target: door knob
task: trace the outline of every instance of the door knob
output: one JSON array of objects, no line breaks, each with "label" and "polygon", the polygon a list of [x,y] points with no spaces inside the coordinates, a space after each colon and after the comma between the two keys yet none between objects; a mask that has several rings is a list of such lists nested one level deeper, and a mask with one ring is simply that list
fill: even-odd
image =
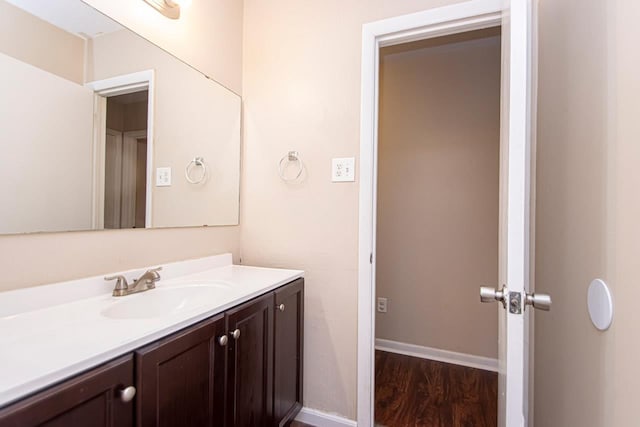
[{"label": "door knob", "polygon": [[220,346],[226,346],[228,342],[228,338],[227,335],[224,335],[220,337],[219,336],[218,341]]},{"label": "door knob", "polygon": [[533,308],[546,311],[550,311],[551,305],[552,303],[550,295],[546,294],[539,294],[533,293],[526,295],[525,304],[533,306]]},{"label": "door knob", "polygon": [[133,386],[129,386],[119,391],[119,396],[121,400],[121,401],[126,403],[132,401],[136,394],[136,388]]},{"label": "door knob", "polygon": [[480,287],[480,298],[481,302],[485,303],[498,301],[502,303],[506,308],[506,300],[507,292],[506,287],[503,286],[500,290],[494,288],[488,287]]},{"label": "door knob", "polygon": [[240,336],[240,329],[236,329],[232,332],[231,333],[232,337],[237,340]]}]

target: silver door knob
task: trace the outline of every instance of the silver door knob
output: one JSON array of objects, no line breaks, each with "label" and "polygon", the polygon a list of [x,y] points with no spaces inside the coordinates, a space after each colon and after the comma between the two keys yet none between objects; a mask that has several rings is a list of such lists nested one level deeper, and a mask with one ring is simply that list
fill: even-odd
[{"label": "silver door knob", "polygon": [[228,339],[227,335],[224,335],[218,338],[218,342],[220,346],[226,346],[228,342]]},{"label": "silver door knob", "polygon": [[281,304],[277,306],[277,309],[282,312],[284,312],[285,308],[285,306],[282,302]]},{"label": "silver door knob", "polygon": [[552,303],[550,295],[546,294],[539,294],[533,293],[526,295],[525,304],[533,306],[533,308],[546,311],[550,311],[551,305]]},{"label": "silver door knob", "polygon": [[133,386],[129,386],[119,391],[119,396],[121,400],[121,401],[126,403],[132,401],[136,394],[136,388]]},{"label": "silver door knob", "polygon": [[238,338],[239,340],[240,334],[240,330],[238,329],[236,329],[232,332],[231,333],[232,337],[237,340]]},{"label": "silver door knob", "polygon": [[498,301],[503,303],[503,306],[506,306],[506,296],[507,292],[506,287],[502,286],[504,287],[500,290],[489,287],[480,287],[480,298],[481,302],[485,303]]}]

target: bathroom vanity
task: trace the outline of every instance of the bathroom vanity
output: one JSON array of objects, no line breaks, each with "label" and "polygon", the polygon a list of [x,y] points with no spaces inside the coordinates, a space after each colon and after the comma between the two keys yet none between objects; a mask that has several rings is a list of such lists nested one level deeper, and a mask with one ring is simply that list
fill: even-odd
[{"label": "bathroom vanity", "polygon": [[[294,418],[302,406],[304,283],[301,271],[260,268],[232,265],[230,255],[225,255],[166,265],[156,289],[136,295],[113,297],[101,277],[0,294],[0,336],[3,342],[0,354],[0,426],[56,425],[129,426],[185,425],[230,426],[283,426]],[[84,286],[83,292],[97,292],[92,296],[82,295],[71,301],[60,300],[61,292],[73,293]],[[139,276],[140,271],[124,273],[130,277]]]}]

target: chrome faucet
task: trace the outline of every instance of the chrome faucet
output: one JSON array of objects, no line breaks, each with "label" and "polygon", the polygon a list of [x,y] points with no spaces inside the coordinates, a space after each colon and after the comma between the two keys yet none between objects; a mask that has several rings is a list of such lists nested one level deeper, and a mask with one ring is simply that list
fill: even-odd
[{"label": "chrome faucet", "polygon": [[116,284],[113,292],[113,296],[124,296],[149,290],[155,288],[155,283],[161,279],[159,272],[163,267],[158,267],[153,269],[149,269],[130,285],[127,282],[126,276],[118,275],[103,278],[108,281],[112,280],[116,280]]}]

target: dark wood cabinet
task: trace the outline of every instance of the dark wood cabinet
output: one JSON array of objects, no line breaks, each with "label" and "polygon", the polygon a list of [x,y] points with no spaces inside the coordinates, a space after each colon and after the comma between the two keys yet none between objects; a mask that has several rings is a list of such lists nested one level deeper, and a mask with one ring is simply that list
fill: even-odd
[{"label": "dark wood cabinet", "polygon": [[63,426],[129,427],[166,426],[246,427],[285,426],[293,420],[302,406],[304,290],[304,279],[297,280],[220,314],[161,339],[126,355],[4,408],[0,409],[0,427]]},{"label": "dark wood cabinet", "polygon": [[227,312],[227,323],[230,339],[227,373],[228,377],[227,400],[227,425],[231,427],[261,427],[270,425],[272,417],[273,387],[273,328],[274,296],[272,292],[242,305]]},{"label": "dark wood cabinet", "polygon": [[136,382],[138,386],[137,403],[137,427],[163,426],[224,426],[224,416],[225,353],[227,348],[218,341],[225,333],[225,319],[223,315],[219,315],[195,326],[191,327],[136,351]]},{"label": "dark wood cabinet", "polygon": [[129,355],[110,362],[8,407],[0,410],[0,427],[27,427],[32,426],[65,427],[69,426],[124,427],[133,426],[134,414],[134,401],[125,402],[121,397],[122,390],[133,385],[133,357]]},{"label": "dark wood cabinet", "polygon": [[293,420],[302,407],[302,400],[303,386],[302,382],[303,374],[304,286],[303,279],[299,279],[275,291],[274,340],[274,426],[283,427]]}]

